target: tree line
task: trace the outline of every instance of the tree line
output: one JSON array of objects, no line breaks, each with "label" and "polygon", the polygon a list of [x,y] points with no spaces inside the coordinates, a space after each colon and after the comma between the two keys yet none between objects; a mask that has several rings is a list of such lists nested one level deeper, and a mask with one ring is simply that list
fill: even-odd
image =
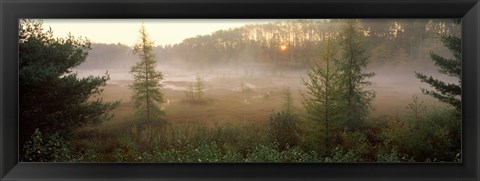
[{"label": "tree line", "polygon": [[[309,63],[318,61],[318,47],[326,43],[330,36],[337,36],[341,30],[341,24],[343,20],[285,20],[266,24],[252,24],[237,28],[217,31],[211,34],[198,36],[186,39],[182,42],[176,44],[158,45],[153,48],[153,53],[158,58],[160,63],[176,63],[192,65],[197,67],[237,65],[252,63],[261,63],[271,65],[308,68]],[[361,19],[358,24],[359,31],[368,37],[367,42],[368,46],[367,50],[371,57],[371,64],[380,64],[394,62],[428,61],[429,51],[441,52],[444,47],[439,44],[437,35],[460,34],[459,29],[451,19],[411,19],[407,20],[401,19],[386,20],[370,19]],[[117,44],[93,44],[87,60],[77,69],[114,68],[122,69],[133,65],[132,59],[136,58],[132,52],[133,48],[119,43]]]},{"label": "tree line", "polygon": [[[275,65],[306,68],[310,63],[318,60],[318,47],[326,43],[331,36],[338,36],[342,30],[341,25],[344,20],[286,20],[265,24],[255,24],[227,30],[220,30],[208,35],[199,35],[195,37],[189,38],[178,44],[160,46],[155,50],[159,52],[159,59],[167,61],[177,61],[197,65],[235,65],[243,63],[264,63]],[[367,50],[371,55],[372,63],[382,63],[390,61],[415,61],[422,60],[429,50],[438,50],[442,47],[436,44],[437,34],[460,33],[454,22],[450,20],[423,19],[407,20],[389,20],[361,19],[356,27],[360,33],[368,37],[368,46]],[[396,56],[402,53],[402,57]]]}]

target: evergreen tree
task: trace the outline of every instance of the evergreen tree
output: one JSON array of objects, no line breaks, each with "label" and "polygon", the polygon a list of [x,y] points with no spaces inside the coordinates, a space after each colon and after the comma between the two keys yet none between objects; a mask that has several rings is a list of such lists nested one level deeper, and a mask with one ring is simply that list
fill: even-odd
[{"label": "evergreen tree", "polygon": [[191,103],[194,102],[195,98],[194,87],[193,81],[192,84],[191,82],[187,88],[186,92],[185,90],[186,101]]},{"label": "evergreen tree", "polygon": [[418,124],[418,122],[423,113],[425,112],[426,108],[423,104],[424,103],[423,101],[418,99],[418,98],[419,97],[414,95],[412,98],[412,102],[408,104],[406,108],[410,111],[410,116],[415,123],[416,124]]},{"label": "evergreen tree", "polygon": [[299,139],[298,134],[299,120],[297,115],[285,112],[286,111],[280,111],[282,112],[272,113],[269,119],[269,125],[268,134],[272,142],[275,142],[279,144],[279,149],[283,151],[285,148],[297,146]]},{"label": "evergreen tree", "polygon": [[186,91],[185,92],[186,100],[187,102],[192,104],[195,103],[201,104],[202,103],[206,103],[206,100],[204,95],[205,85],[199,74],[197,74],[195,80],[195,82],[191,82]]},{"label": "evergreen tree", "polygon": [[334,61],[335,56],[337,53],[337,47],[331,38],[328,39],[324,48],[321,54],[321,58],[322,62],[311,64],[307,74],[308,76],[308,80],[304,80],[304,83],[307,88],[306,94],[301,93],[304,99],[303,103],[307,111],[309,119],[320,124],[323,124],[324,135],[323,136],[326,148],[328,148],[330,140],[329,139],[330,136],[329,131],[333,126],[332,122],[339,122],[340,115],[342,111],[339,103],[339,99],[341,87],[340,72]]},{"label": "evergreen tree", "polygon": [[284,102],[283,109],[284,107],[284,112],[288,114],[292,114],[293,112],[293,100],[290,89],[289,87],[286,87],[284,91],[284,97],[283,95]]},{"label": "evergreen tree", "polygon": [[109,75],[101,76],[97,77],[91,76],[84,78],[78,78],[76,73],[72,72],[72,68],[76,67],[86,60],[90,47],[90,42],[86,39],[78,39],[70,35],[65,38],[53,38],[53,32],[51,29],[45,32],[42,27],[42,21],[34,20],[21,20],[19,30],[19,111],[20,131],[19,150],[23,151],[23,146],[37,129],[45,138],[55,134],[63,139],[69,139],[75,129],[88,124],[97,124],[112,117],[111,111],[118,105],[118,102],[105,103],[100,99],[92,96],[102,92],[101,87],[106,85],[106,83],[109,79]]},{"label": "evergreen tree", "polygon": [[283,93],[284,104],[283,105],[283,110],[279,112],[271,114],[269,121],[269,126],[270,128],[268,133],[272,139],[272,141],[278,143],[280,150],[284,150],[286,148],[290,146],[296,146],[299,140],[298,135],[299,120],[297,115],[293,111],[293,99],[289,87],[286,87]]},{"label": "evergreen tree", "polygon": [[163,78],[163,74],[159,71],[155,70],[157,61],[152,51],[154,47],[154,43],[150,40],[147,32],[143,23],[139,31],[140,33],[140,38],[138,43],[134,47],[133,53],[140,57],[140,61],[133,65],[130,72],[134,75],[134,82],[130,87],[133,91],[132,99],[134,102],[136,109],[137,107],[136,113],[140,116],[144,117],[146,121],[150,121],[166,113],[158,107],[158,104],[164,103],[163,95],[160,91],[161,86],[160,82]]},{"label": "evergreen tree", "polygon": [[196,79],[196,81],[193,88],[196,95],[196,98],[198,102],[202,102],[205,101],[204,98],[204,92],[205,86],[202,79],[201,78],[199,74],[197,74]]},{"label": "evergreen tree", "polygon": [[341,44],[343,48],[342,58],[339,63],[343,78],[342,83],[344,86],[343,96],[345,107],[345,118],[350,129],[355,129],[359,128],[368,115],[368,110],[371,106],[371,102],[375,96],[375,91],[371,90],[364,90],[365,86],[369,86],[372,84],[367,79],[376,75],[372,72],[363,72],[369,62],[369,55],[367,50],[367,46],[365,42],[365,37],[359,29],[358,20],[347,20],[341,34],[342,37]]},{"label": "evergreen tree", "polygon": [[461,110],[461,69],[462,65],[461,50],[461,37],[449,34],[441,37],[443,44],[450,50],[453,55],[453,58],[446,58],[439,55],[433,52],[430,52],[430,56],[434,62],[436,66],[440,68],[439,72],[446,75],[454,77],[458,79],[458,84],[445,82],[426,75],[425,74],[416,72],[416,77],[422,81],[428,84],[436,90],[428,90],[424,88],[421,89],[424,94],[429,95],[438,100],[453,106],[459,111]]}]

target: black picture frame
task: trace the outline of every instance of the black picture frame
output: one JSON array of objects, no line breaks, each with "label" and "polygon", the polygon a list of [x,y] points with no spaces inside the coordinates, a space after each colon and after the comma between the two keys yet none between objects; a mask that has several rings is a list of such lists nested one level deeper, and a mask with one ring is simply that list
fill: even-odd
[{"label": "black picture frame", "polygon": [[[0,25],[1,29],[0,40],[1,44],[0,79],[0,134],[0,180],[7,180],[397,180],[415,180],[472,181],[479,180],[480,167],[479,158],[480,149],[479,138],[479,110],[480,30],[480,4],[478,0],[304,0],[295,1],[265,0],[163,0],[159,1],[141,0],[36,0],[0,0]],[[233,163],[229,164],[205,163],[36,163],[18,163],[18,48],[18,18],[462,18],[463,53],[462,92],[462,151],[463,163],[295,163]]]}]

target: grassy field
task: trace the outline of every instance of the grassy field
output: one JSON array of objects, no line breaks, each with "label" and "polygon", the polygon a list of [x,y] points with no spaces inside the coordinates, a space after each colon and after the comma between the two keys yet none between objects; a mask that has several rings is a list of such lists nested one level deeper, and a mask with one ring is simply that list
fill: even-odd
[{"label": "grassy field", "polygon": [[[172,145],[182,142],[193,141],[197,144],[215,142],[240,147],[245,146],[245,148],[231,148],[237,150],[246,149],[252,145],[246,146],[238,142],[243,142],[251,144],[268,143],[265,131],[265,125],[273,112],[282,110],[283,98],[283,92],[289,81],[293,82],[300,80],[296,78],[285,78],[279,83],[274,83],[273,79],[263,78],[228,77],[230,78],[216,78],[206,81],[205,97],[207,101],[203,104],[192,104],[185,101],[185,89],[191,83],[187,81],[172,81],[166,80],[163,84],[162,92],[166,101],[160,106],[167,113],[162,119],[147,123],[134,117],[134,106],[130,101],[131,91],[128,86],[131,82],[126,80],[112,81],[105,87],[103,93],[99,97],[106,101],[121,100],[120,105],[113,111],[115,116],[110,120],[93,127],[84,127],[77,131],[73,143],[79,147],[94,148],[100,155],[100,161],[116,161],[113,153],[122,147],[122,138],[128,137],[134,139],[139,149],[143,151],[151,151],[156,148],[167,145]],[[303,109],[300,91],[292,91],[294,102],[295,112],[302,113]]]},{"label": "grassy field", "polygon": [[[132,93],[129,88],[130,80],[110,80],[103,92],[99,97],[106,101],[121,101],[120,105],[113,111],[115,116],[110,120],[95,126],[85,127],[78,129],[72,142],[75,147],[93,149],[97,155],[95,161],[143,161],[137,157],[142,153],[164,152],[193,149],[200,146],[213,144],[224,154],[228,151],[233,153],[244,161],[258,145],[267,145],[272,144],[268,137],[268,128],[267,124],[272,113],[281,111],[283,108],[285,88],[289,87],[292,93],[294,112],[303,120],[300,124],[308,130],[314,127],[305,121],[305,111],[302,104],[303,99],[301,93],[304,89],[301,74],[284,74],[273,78],[269,76],[204,76],[206,103],[200,104],[187,103],[185,93],[187,88],[194,80],[193,76],[180,79],[166,76],[161,90],[164,95],[165,103],[159,105],[167,114],[162,118],[148,123],[135,117],[134,113],[135,109],[130,100]],[[372,104],[372,121],[376,117],[396,117],[403,116],[407,111],[406,106],[411,100],[413,95],[418,95],[428,105],[436,104],[433,99],[421,95],[419,88],[403,85],[412,83],[407,80],[394,82],[388,81],[389,77],[382,76],[373,79],[372,89],[376,91],[377,95]],[[157,162],[162,160],[152,159]],[[415,86],[421,86],[417,82]]]}]

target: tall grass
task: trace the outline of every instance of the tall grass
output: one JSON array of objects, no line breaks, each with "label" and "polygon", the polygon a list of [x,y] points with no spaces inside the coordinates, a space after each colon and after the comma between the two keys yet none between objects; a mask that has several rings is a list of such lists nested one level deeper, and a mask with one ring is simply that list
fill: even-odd
[{"label": "tall grass", "polygon": [[161,127],[153,127],[150,125],[134,126],[124,132],[118,141],[119,146],[115,151],[115,161],[169,162],[239,162],[252,161],[257,162],[280,161],[300,161],[313,160],[314,155],[308,155],[298,148],[290,148],[285,151],[279,151],[279,144],[271,144],[266,136],[265,128],[258,125],[239,123],[234,123],[212,124],[171,123]]},{"label": "tall grass", "polygon": [[[423,117],[414,119],[407,117],[402,119],[384,118],[378,118],[379,123],[374,120],[362,131],[334,130],[335,147],[328,149],[314,139],[321,133],[317,131],[306,131],[315,127],[299,117],[298,134],[294,145],[282,139],[282,132],[289,136],[294,135],[276,124],[262,124],[246,121],[241,122],[227,121],[216,122],[198,121],[171,122],[163,121],[145,123],[126,116],[124,121],[119,121],[115,124],[111,123],[91,128],[82,128],[68,144],[69,149],[65,153],[81,153],[85,156],[77,158],[59,153],[53,155],[60,155],[54,161],[63,161],[128,162],[359,162],[369,162],[373,161],[386,162],[439,161],[458,161],[462,159],[459,148],[459,133],[460,120],[454,112],[442,110],[429,110]],[[280,134],[272,134],[272,129],[278,129],[276,133]],[[33,144],[40,143],[39,136]],[[282,123],[277,119],[271,119],[276,123]],[[32,154],[32,158],[43,155]],[[33,149],[28,152],[33,153],[37,151]]]}]

